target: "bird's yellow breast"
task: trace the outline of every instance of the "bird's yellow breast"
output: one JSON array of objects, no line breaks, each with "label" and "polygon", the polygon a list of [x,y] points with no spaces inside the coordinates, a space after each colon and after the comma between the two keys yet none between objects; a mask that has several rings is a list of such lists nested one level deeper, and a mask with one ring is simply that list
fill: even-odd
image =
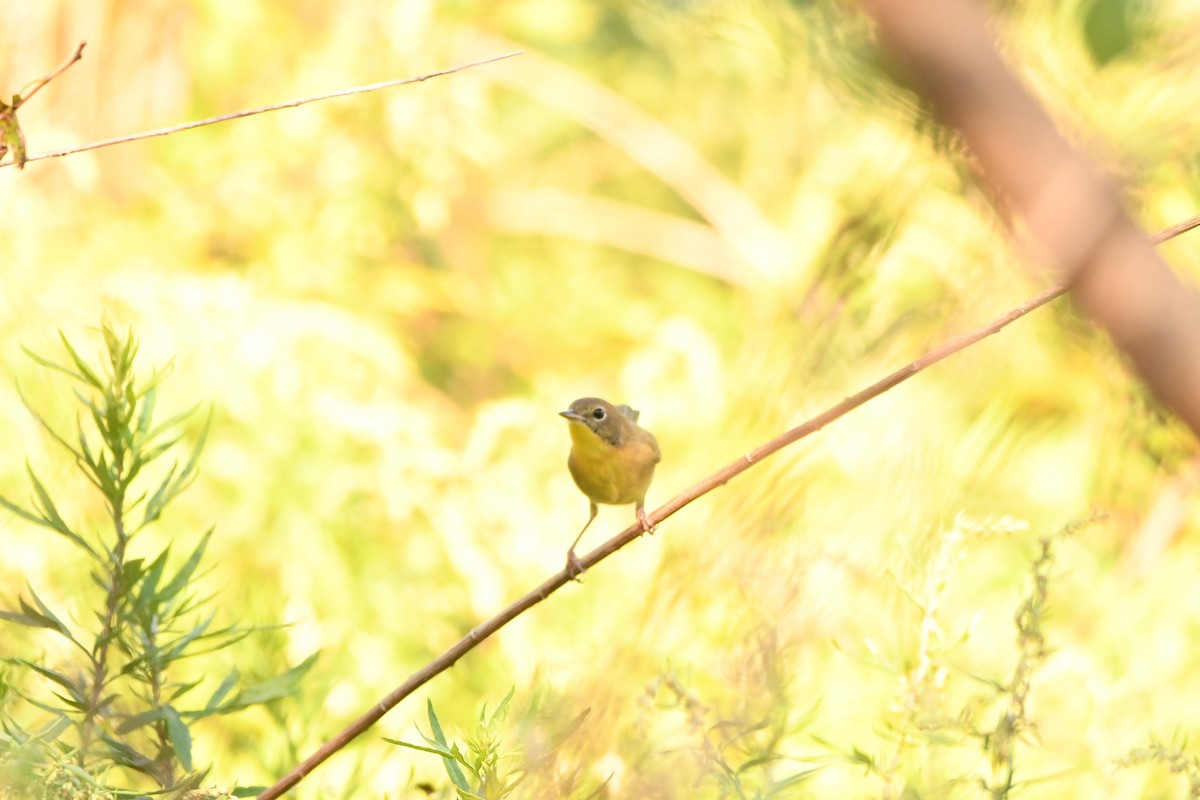
[{"label": "bird's yellow breast", "polygon": [[636,434],[618,446],[610,445],[581,423],[573,421],[569,426],[573,445],[568,461],[568,467],[577,486],[592,502],[616,505],[635,503],[643,501],[652,479],[655,465],[660,458],[657,444],[648,432],[637,429]]}]

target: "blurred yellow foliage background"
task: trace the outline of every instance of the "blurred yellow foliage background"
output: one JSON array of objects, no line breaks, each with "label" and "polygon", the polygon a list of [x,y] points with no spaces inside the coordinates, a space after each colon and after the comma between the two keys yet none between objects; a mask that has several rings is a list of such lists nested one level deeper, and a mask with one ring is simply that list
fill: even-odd
[{"label": "blurred yellow foliage background", "polygon": [[[207,581],[230,620],[291,624],[220,655],[248,675],[273,673],[319,649],[324,654],[296,701],[195,726],[197,757],[219,782],[269,783],[464,633],[559,568],[588,507],[566,473],[567,433],[556,412],[585,394],[633,404],[665,453],[647,508],[943,341],[1037,293],[1053,276],[1030,268],[971,176],[969,158],[888,75],[855,8],[823,3],[349,0],[342,2],[40,0],[0,5],[0,92],[11,96],[88,40],[85,57],[20,112],[31,154],[371,82],[418,74],[520,48],[524,56],[420,83],[0,171],[0,441],[0,493],[21,497],[27,457],[48,484],[79,489],[61,509],[82,523],[102,515],[23,406],[15,387],[70,426],[70,398],[20,351],[54,353],[59,329],[93,353],[100,318],[138,330],[144,368],[174,360],[159,407],[211,406],[214,416],[200,479],[143,543],[148,549],[216,526]],[[1016,750],[1026,798],[1183,796],[1183,780],[1162,768],[1113,765],[1153,735],[1195,734],[1200,713],[1197,468],[1191,439],[1145,395],[1107,342],[1059,301],[900,387],[707,496],[502,631],[299,786],[294,797],[417,797],[414,780],[446,785],[439,758],[383,744],[380,735],[413,740],[430,698],[451,737],[516,685],[518,705],[539,694],[548,726],[592,708],[555,767],[616,798],[717,797],[718,735],[780,722],[772,776],[823,767],[786,797],[976,796],[988,759],[968,736],[942,745],[913,737],[1012,675],[1019,654],[1013,622],[1038,539],[1100,509],[1108,515],[1058,543],[1044,634],[1053,652],[1034,675],[1028,714],[1038,728]],[[1148,3],[1127,49],[1107,61],[1096,54],[1093,3],[992,3],[1001,50],[1069,134],[1122,180],[1132,213],[1151,231],[1197,213],[1200,168],[1200,13],[1187,1]],[[29,583],[69,608],[82,576],[66,545],[5,516],[0,519],[0,592],[7,603]],[[1193,233],[1162,248],[1183,276],[1200,273],[1200,240]],[[633,519],[628,508],[605,509],[582,543],[585,551]],[[28,631],[6,630],[1,641],[55,655]],[[844,758],[854,747],[878,760],[875,772]],[[680,710],[666,699],[673,685],[689,698]]]}]

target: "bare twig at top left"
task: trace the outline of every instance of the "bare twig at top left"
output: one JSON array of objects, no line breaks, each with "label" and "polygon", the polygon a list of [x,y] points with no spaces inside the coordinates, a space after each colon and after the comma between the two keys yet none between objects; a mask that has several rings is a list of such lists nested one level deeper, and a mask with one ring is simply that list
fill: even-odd
[{"label": "bare twig at top left", "polygon": [[26,153],[26,141],[16,116],[17,110],[34,96],[45,86],[64,72],[76,62],[82,59],[82,54],[87,42],[80,42],[72,55],[51,73],[33,81],[25,86],[32,86],[27,93],[22,92],[13,95],[11,104],[0,98],[0,161],[11,149],[12,159],[6,163],[0,163],[0,168],[11,163],[22,169],[27,160]]},{"label": "bare twig at top left", "polygon": [[[64,156],[124,143],[162,136],[209,125],[329,99],[384,89],[423,81],[520,55],[523,51],[515,51],[415,76],[349,88],[261,107],[253,108],[180,124],[94,142],[87,145],[39,154],[23,159],[28,162]],[[9,163],[0,163],[0,168],[7,167]]]}]

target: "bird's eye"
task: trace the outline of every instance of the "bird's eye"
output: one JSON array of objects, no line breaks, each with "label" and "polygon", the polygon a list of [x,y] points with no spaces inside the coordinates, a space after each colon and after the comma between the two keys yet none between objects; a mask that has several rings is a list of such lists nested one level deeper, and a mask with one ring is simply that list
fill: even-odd
[{"label": "bird's eye", "polygon": [[593,419],[600,420],[604,419],[605,415],[605,410],[601,407],[596,407],[592,412]]}]

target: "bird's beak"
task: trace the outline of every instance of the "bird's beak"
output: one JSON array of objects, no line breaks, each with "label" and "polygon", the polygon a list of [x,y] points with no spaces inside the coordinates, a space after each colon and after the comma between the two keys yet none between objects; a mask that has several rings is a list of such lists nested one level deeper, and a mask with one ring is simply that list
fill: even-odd
[{"label": "bird's beak", "polygon": [[584,422],[584,417],[580,414],[571,410],[568,410],[559,412],[559,415],[571,421]]}]

